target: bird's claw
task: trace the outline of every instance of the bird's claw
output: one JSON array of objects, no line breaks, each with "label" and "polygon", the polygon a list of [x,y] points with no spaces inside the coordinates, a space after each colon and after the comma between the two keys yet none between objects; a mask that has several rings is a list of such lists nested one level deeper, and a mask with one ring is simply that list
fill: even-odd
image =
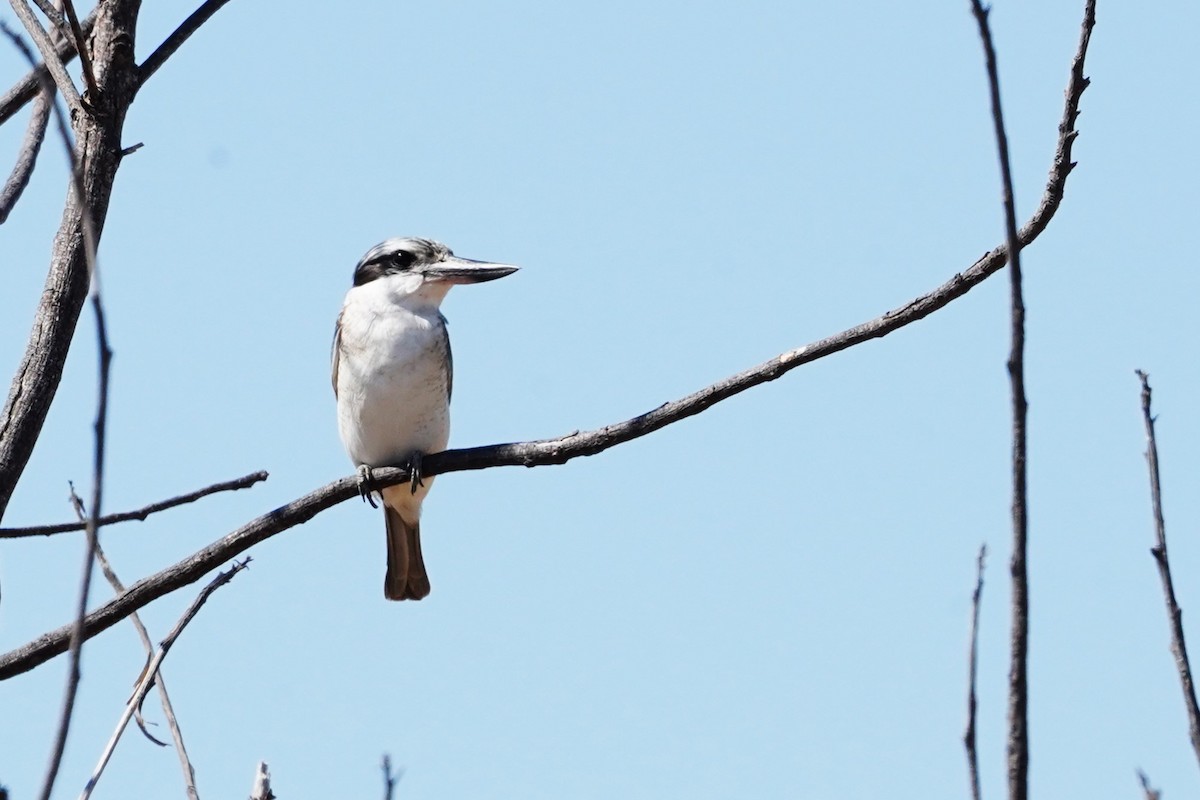
[{"label": "bird's claw", "polygon": [[373,488],[375,481],[370,467],[364,464],[359,466],[357,470],[358,482],[358,491],[363,501],[368,503],[374,508],[379,508],[373,497]]},{"label": "bird's claw", "polygon": [[410,473],[410,481],[411,493],[415,495],[419,487],[423,487],[422,472],[421,468],[422,460],[422,453],[413,453],[410,457],[408,465]]}]

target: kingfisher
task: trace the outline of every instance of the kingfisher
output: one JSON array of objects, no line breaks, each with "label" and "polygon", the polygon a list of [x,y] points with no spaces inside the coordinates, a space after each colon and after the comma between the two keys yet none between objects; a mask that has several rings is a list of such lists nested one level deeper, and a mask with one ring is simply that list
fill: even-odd
[{"label": "kingfisher", "polygon": [[420,600],[431,592],[420,544],[420,511],[433,479],[421,477],[421,457],[446,449],[449,436],[449,409],[453,379],[452,355],[446,320],[439,308],[452,286],[491,281],[517,272],[517,266],[459,258],[444,244],[426,238],[391,238],[370,249],[359,261],[336,323],[332,351],[332,383],[336,399],[339,434],[348,455],[357,468],[360,494],[373,505],[371,468],[402,465],[410,470],[411,481],[380,490],[386,525],[388,561],[383,593],[388,600]]}]

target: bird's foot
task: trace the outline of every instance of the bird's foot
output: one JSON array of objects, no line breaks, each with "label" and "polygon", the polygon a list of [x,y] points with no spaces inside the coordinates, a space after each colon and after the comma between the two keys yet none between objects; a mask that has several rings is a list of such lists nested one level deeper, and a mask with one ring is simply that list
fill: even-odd
[{"label": "bird's foot", "polygon": [[357,470],[358,484],[358,491],[363,501],[368,503],[374,508],[378,507],[372,495],[375,482],[371,469],[368,465],[363,464],[359,466]]},{"label": "bird's foot", "polygon": [[410,479],[411,493],[415,495],[419,487],[423,487],[422,472],[421,468],[423,455],[419,452],[415,452],[409,457],[408,466],[410,473]]}]

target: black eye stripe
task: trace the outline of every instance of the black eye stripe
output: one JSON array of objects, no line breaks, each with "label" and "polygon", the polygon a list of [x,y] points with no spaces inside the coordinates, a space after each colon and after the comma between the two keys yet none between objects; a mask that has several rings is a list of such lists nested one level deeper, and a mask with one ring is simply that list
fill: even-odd
[{"label": "black eye stripe", "polygon": [[432,264],[449,255],[449,249],[439,243],[424,239],[410,237],[389,239],[377,245],[367,252],[356,266],[353,280],[354,286],[360,286],[387,276],[413,272],[424,264]]}]

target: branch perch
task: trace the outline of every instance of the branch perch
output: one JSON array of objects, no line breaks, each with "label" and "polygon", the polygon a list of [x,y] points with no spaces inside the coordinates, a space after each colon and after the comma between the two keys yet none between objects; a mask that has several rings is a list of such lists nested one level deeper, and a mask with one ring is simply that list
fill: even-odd
[{"label": "branch perch", "polygon": [[[923,318],[961,296],[1003,267],[1007,258],[1007,248],[1002,244],[935,290],[863,324],[788,352],[677,401],[669,402],[648,413],[595,431],[577,432],[559,438],[455,450],[432,454],[423,459],[422,468],[426,476],[501,466],[536,466],[560,464],[577,457],[592,455],[701,412],[716,403],[778,377],[795,368],[872,339],[879,338]],[[90,613],[85,622],[86,636],[93,636],[119,622],[124,616],[177,589],[194,582],[218,566],[268,538],[303,523],[336,504],[358,496],[357,474],[330,483],[251,521],[212,544],[173,565],[130,586],[128,591]],[[1040,206],[1019,233],[1022,246],[1028,246],[1045,228],[1061,203],[1066,180],[1074,165],[1071,155],[1080,98],[1089,81],[1082,75],[1088,40],[1094,20],[1094,4],[1089,3],[1079,47],[1073,61],[1054,158]],[[27,671],[64,651],[70,628],[59,628],[0,656],[0,681]],[[409,481],[408,469],[392,467],[372,471],[381,487]]]}]

